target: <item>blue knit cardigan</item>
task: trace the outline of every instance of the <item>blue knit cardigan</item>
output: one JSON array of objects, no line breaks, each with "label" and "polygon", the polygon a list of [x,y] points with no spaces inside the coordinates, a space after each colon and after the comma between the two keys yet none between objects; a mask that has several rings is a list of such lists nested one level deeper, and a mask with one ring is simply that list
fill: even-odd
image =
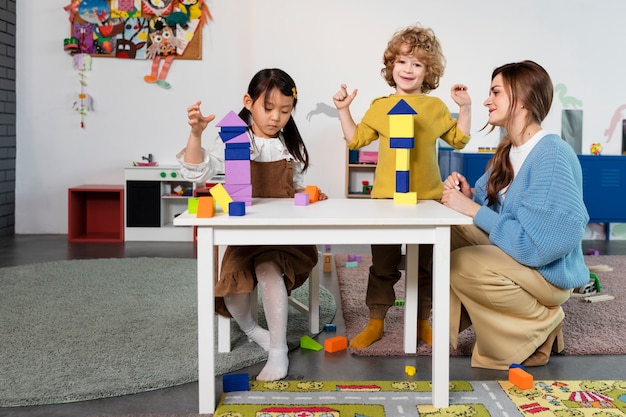
[{"label": "blue knit cardigan", "polygon": [[474,201],[482,205],[475,217],[474,223],[488,234],[490,241],[521,264],[537,269],[546,280],[557,287],[569,289],[578,287],[589,281],[589,271],[584,261],[581,242],[589,217],[583,199],[582,172],[579,160],[571,147],[557,135],[549,134],[541,139],[530,152],[507,191],[505,199],[501,197],[496,205],[487,207],[486,186],[490,171],[486,173],[476,181]]}]

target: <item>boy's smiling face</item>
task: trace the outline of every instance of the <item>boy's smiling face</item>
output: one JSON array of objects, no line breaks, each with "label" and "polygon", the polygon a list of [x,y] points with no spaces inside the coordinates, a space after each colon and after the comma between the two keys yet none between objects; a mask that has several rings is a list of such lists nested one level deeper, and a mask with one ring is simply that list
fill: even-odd
[{"label": "boy's smiling face", "polygon": [[426,66],[417,58],[412,54],[406,55],[402,54],[397,56],[394,65],[392,74],[396,87],[396,93],[400,95],[418,94],[422,94],[422,86],[426,72]]}]

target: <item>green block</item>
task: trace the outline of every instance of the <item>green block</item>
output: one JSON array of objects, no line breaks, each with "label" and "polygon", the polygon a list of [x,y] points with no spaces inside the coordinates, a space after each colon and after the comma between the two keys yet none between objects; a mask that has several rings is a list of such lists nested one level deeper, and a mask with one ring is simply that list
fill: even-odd
[{"label": "green block", "polygon": [[345,262],[345,268],[354,268],[358,267],[358,262],[356,261],[347,261],[349,262]]},{"label": "green block", "polygon": [[306,349],[312,350],[319,351],[323,349],[323,346],[319,343],[309,336],[304,335],[300,339],[300,347]]},{"label": "green block", "polygon": [[197,214],[197,211],[199,199],[198,197],[190,197],[192,198],[188,198],[188,213],[191,214]]}]

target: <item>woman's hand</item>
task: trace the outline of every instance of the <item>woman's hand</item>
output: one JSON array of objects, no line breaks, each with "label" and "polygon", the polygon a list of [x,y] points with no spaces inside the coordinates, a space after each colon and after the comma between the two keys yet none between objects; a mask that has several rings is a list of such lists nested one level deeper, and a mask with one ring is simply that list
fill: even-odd
[{"label": "woman's hand", "polygon": [[444,182],[444,189],[441,202],[446,206],[451,208],[456,211],[473,218],[481,206],[472,200],[472,194],[470,186],[466,178],[457,172],[453,172]]},{"label": "woman's hand", "polygon": [[444,190],[455,189],[462,192],[467,198],[472,198],[471,188],[468,182],[464,176],[459,173],[455,171],[448,176],[444,182]]}]

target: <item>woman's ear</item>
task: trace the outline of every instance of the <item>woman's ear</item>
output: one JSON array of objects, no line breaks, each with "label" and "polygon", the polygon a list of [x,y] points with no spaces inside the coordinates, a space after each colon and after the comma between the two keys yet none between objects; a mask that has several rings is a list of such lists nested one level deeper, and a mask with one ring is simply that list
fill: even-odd
[{"label": "woman's ear", "polygon": [[246,93],[243,97],[243,104],[246,109],[250,111],[253,103],[253,101],[250,95]]}]

